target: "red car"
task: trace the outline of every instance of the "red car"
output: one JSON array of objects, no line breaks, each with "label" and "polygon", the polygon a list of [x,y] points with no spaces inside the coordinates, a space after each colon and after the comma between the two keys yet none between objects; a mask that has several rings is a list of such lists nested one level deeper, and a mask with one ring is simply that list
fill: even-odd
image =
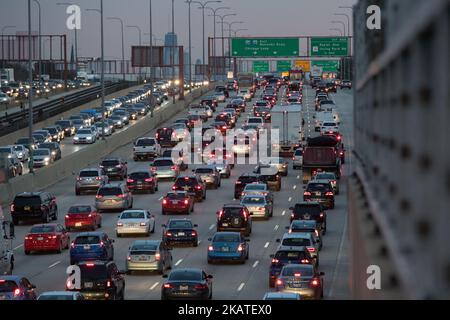
[{"label": "red car", "polygon": [[85,229],[96,230],[96,228],[101,228],[102,221],[102,217],[100,213],[98,213],[94,207],[90,205],[75,205],[70,207],[65,217],[65,226],[68,230],[81,229]]},{"label": "red car", "polygon": [[224,135],[226,134],[229,127],[226,122],[220,121],[215,121],[212,125],[221,132],[222,135]]},{"label": "red car", "polygon": [[162,201],[162,215],[165,215],[169,213],[179,213],[188,214],[194,211],[194,198],[185,191],[175,191],[173,192],[168,192]]},{"label": "red car", "polygon": [[44,251],[55,251],[60,254],[63,249],[69,249],[70,241],[69,233],[67,231],[62,225],[58,224],[39,224],[33,226],[30,231],[25,237],[24,242],[24,253],[28,256],[31,252]]}]

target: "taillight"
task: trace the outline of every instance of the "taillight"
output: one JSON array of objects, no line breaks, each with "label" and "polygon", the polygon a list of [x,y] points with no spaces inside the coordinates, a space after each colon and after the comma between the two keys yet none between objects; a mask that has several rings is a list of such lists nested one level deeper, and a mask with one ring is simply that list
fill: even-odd
[{"label": "taillight", "polygon": [[48,235],[48,239],[57,239],[57,236],[55,235]]},{"label": "taillight", "polygon": [[202,186],[200,185],[196,185],[196,187],[194,187],[198,190],[201,190],[202,188]]},{"label": "taillight", "polygon": [[302,259],[301,262],[303,264],[308,264],[311,262],[307,259]]},{"label": "taillight", "polygon": [[132,183],[135,181],[132,179],[127,179],[127,183]]},{"label": "taillight", "polygon": [[172,233],[170,232],[166,232],[166,236],[171,237],[172,235]]},{"label": "taillight", "polygon": [[164,198],[162,202],[164,206],[165,205],[167,204],[167,200],[165,199]]},{"label": "taillight", "polygon": [[311,192],[306,191],[305,193],[304,191],[304,196],[311,196]]},{"label": "taillight", "polygon": [[123,225],[123,223],[121,222],[117,222],[117,226],[120,227],[124,226]]},{"label": "taillight", "polygon": [[155,167],[151,167],[150,171],[151,170],[152,171],[156,171],[158,169]]},{"label": "taillight", "polygon": [[32,236],[25,236],[25,238],[23,239],[28,240],[32,240]]},{"label": "taillight", "polygon": [[101,195],[96,195],[96,199],[100,199],[104,197]]},{"label": "taillight", "polygon": [[242,252],[244,249],[242,245],[239,245],[237,249],[239,251],[237,252]]},{"label": "taillight", "polygon": [[16,205],[12,204],[10,206],[10,212],[14,212],[15,210],[15,206]]},{"label": "taillight", "polygon": [[80,181],[83,180],[79,177],[77,177],[77,181]]},{"label": "taillight", "polygon": [[171,169],[172,170],[176,170],[176,166],[171,166],[170,170]]},{"label": "taillight", "polygon": [[101,241],[100,244],[101,247],[104,247],[105,245],[103,241]]},{"label": "taillight", "polygon": [[214,249],[212,245],[209,245],[208,247],[208,251],[213,251]]},{"label": "taillight", "polygon": [[324,195],[329,196],[333,196],[334,195],[333,192],[328,192]]},{"label": "taillight", "polygon": [[185,199],[187,200],[184,200],[184,204],[187,205],[189,204],[189,200]]},{"label": "taillight", "polygon": [[277,286],[281,286],[285,284],[284,283],[283,280],[279,279],[277,279],[276,284]]},{"label": "taillight", "polygon": [[108,280],[106,284],[106,285],[108,288],[111,287],[111,281]]},{"label": "taillight", "polygon": [[311,281],[311,285],[315,287],[319,286],[320,285],[320,281],[318,279],[314,279]]},{"label": "taillight", "polygon": [[313,247],[308,247],[307,250],[312,253],[316,252],[316,249]]},{"label": "taillight", "polygon": [[20,295],[21,294],[21,290],[18,288],[14,290],[14,295],[15,297]]},{"label": "taillight", "polygon": [[315,233],[316,237],[319,237],[319,233],[318,230],[315,230]]},{"label": "taillight", "polygon": [[69,219],[71,217],[69,215],[65,215],[65,219]]},{"label": "taillight", "polygon": [[169,289],[174,287],[170,284],[170,283],[166,283],[162,286],[166,289]]},{"label": "taillight", "polygon": [[75,247],[75,243],[73,241],[71,244],[71,248],[74,248]]},{"label": "taillight", "polygon": [[121,168],[121,165],[117,165],[114,167],[118,168]]},{"label": "taillight", "polygon": [[275,264],[279,263],[279,260],[275,258],[273,258],[272,261],[273,264]]},{"label": "taillight", "polygon": [[152,182],[153,180],[153,178],[147,178],[146,177],[145,182]]},{"label": "taillight", "polygon": [[131,261],[131,256],[127,256],[127,261]]},{"label": "taillight", "polygon": [[206,289],[207,286],[204,284],[196,284],[194,287],[194,288],[199,290]]},{"label": "taillight", "polygon": [[324,218],[324,213],[320,213],[320,218]]},{"label": "taillight", "polygon": [[116,196],[120,198],[124,198],[127,197],[123,194],[120,194]]},{"label": "taillight", "polygon": [[96,177],[97,182],[98,181],[101,180],[101,177]]},{"label": "taillight", "polygon": [[197,233],[194,231],[192,231],[191,236],[195,237],[196,235],[197,237]]},{"label": "taillight", "polygon": [[155,255],[155,259],[158,261],[160,261],[161,255],[160,257],[160,253],[156,253]]},{"label": "taillight", "polygon": [[145,222],[141,222],[140,225],[141,226],[146,226],[146,223]]}]

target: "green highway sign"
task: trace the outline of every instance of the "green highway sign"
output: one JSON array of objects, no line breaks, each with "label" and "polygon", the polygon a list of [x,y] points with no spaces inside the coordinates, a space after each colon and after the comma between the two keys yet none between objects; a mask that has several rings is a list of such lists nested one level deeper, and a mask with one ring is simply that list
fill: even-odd
[{"label": "green highway sign", "polygon": [[262,73],[269,72],[269,61],[253,61],[253,73]]},{"label": "green highway sign", "polygon": [[348,38],[344,37],[335,37],[329,38],[318,37],[314,38],[311,38],[311,50],[310,55],[314,57],[335,57],[348,56],[349,54],[348,49],[349,45]]},{"label": "green highway sign", "polygon": [[291,71],[292,67],[292,62],[290,61],[277,61],[277,72],[284,72]]},{"label": "green highway sign", "polygon": [[312,61],[312,66],[315,67],[313,66],[321,67],[323,70],[323,72],[338,72],[340,67],[340,61],[336,60],[315,60],[317,61]]},{"label": "green highway sign", "polygon": [[300,42],[299,38],[233,38],[231,42],[232,46],[232,57],[248,58],[253,57],[298,57],[299,55]]}]

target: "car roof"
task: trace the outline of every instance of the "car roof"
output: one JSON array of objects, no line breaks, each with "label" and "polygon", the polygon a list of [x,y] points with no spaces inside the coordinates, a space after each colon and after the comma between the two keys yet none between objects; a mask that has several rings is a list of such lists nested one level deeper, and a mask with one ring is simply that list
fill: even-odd
[{"label": "car roof", "polygon": [[240,236],[241,235],[240,232],[223,231],[222,231],[220,232],[216,232],[214,235],[214,236],[219,235],[236,235]]},{"label": "car roof", "polygon": [[82,232],[76,235],[75,238],[89,236],[98,236],[100,237],[106,234],[105,232],[97,231],[93,231],[89,232]]},{"label": "car roof", "polygon": [[310,238],[312,234],[304,232],[300,232],[298,233],[286,233],[283,235],[283,239],[303,238]]},{"label": "car roof", "polygon": [[225,204],[221,207],[226,208],[224,207],[229,208],[234,208],[232,207],[237,208],[244,208],[244,206],[239,204]]},{"label": "car roof", "polygon": [[40,296],[50,296],[54,295],[65,296],[72,296],[76,294],[80,294],[80,292],[66,291],[47,291],[49,292],[44,292],[39,295]]},{"label": "car roof", "polygon": [[38,192],[22,192],[17,194],[16,196],[26,197],[39,196],[43,194],[43,192],[36,191]]},{"label": "car roof", "polygon": [[1,275],[0,278],[0,280],[12,281],[19,282],[23,277],[24,276],[16,275]]},{"label": "car roof", "polygon": [[159,245],[161,242],[161,240],[151,240],[145,239],[147,240],[137,240],[133,241],[132,245],[130,246],[139,245],[154,244]]},{"label": "car roof", "polygon": [[294,251],[292,252],[299,251],[307,251],[306,247],[304,246],[289,246],[281,245],[277,248],[276,252],[281,251]]},{"label": "car roof", "polygon": [[314,220],[293,220],[291,224],[293,226],[294,224],[297,228],[298,227],[302,226],[309,227],[309,225],[316,227],[317,226],[317,222]]}]

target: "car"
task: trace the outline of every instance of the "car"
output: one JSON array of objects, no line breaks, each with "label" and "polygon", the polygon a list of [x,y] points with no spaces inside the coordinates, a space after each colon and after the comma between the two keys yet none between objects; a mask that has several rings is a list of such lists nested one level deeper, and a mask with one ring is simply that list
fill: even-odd
[{"label": "car", "polygon": [[58,207],[56,201],[56,197],[50,193],[46,192],[24,192],[16,195],[10,207],[10,212],[14,225],[18,225],[21,221],[39,219],[44,223],[50,222],[50,219],[56,222],[58,215]]},{"label": "car", "polygon": [[128,125],[129,125],[129,121],[131,120],[133,116],[127,110],[120,108],[122,109],[118,109],[114,110],[112,116],[119,116],[121,117],[121,121],[123,122],[125,126]]},{"label": "car", "polygon": [[127,161],[125,161],[121,158],[117,157],[109,157],[103,159],[99,166],[102,170],[103,169],[106,174],[110,179],[114,178],[118,178],[121,180],[125,179],[127,176]]},{"label": "car", "polygon": [[278,172],[281,176],[287,176],[288,174],[288,163],[284,158],[278,157],[273,157],[269,159],[268,164],[276,168],[277,168]]},{"label": "car", "polygon": [[219,130],[222,135],[225,135],[227,132],[229,128],[229,127],[226,122],[222,121],[214,121],[212,124],[212,125],[215,129]]},{"label": "car", "polygon": [[155,136],[158,142],[161,147],[167,147],[171,148],[175,146],[178,142],[178,138],[177,140],[176,135],[175,129],[168,127],[158,128]]},{"label": "car", "polygon": [[334,172],[319,172],[314,176],[313,181],[316,180],[329,181],[333,189],[334,194],[337,195],[339,194],[339,185],[338,180]]},{"label": "car", "polygon": [[262,301],[263,300],[272,300],[276,301],[277,300],[302,300],[301,296],[297,293],[293,293],[275,292],[267,292],[263,297]]},{"label": "car", "polygon": [[132,210],[126,210],[121,213],[118,220],[116,224],[116,237],[122,237],[123,235],[136,234],[142,234],[148,236],[155,231],[155,216],[151,214],[146,210],[134,209]]},{"label": "car", "polygon": [[216,168],[215,166],[203,165],[204,166],[200,166],[193,170],[194,174],[198,176],[204,183],[206,187],[211,186],[215,189],[219,188],[221,185],[221,176],[219,172]]},{"label": "car", "polygon": [[63,119],[55,122],[55,125],[59,125],[64,131],[64,133],[65,137],[72,136],[75,134],[76,130],[74,125],[72,121],[71,120],[67,120]]},{"label": "car", "polygon": [[327,226],[327,215],[323,206],[318,202],[304,202],[302,203],[296,203],[294,207],[289,208],[292,212],[290,217],[290,221],[299,220],[311,220],[316,221],[318,227],[322,234],[326,234]]},{"label": "car", "polygon": [[174,131],[174,136],[177,141],[182,141],[188,138],[189,136],[189,131],[188,127],[185,124],[179,123],[175,124],[172,124],[171,127]]},{"label": "car", "polygon": [[339,126],[336,122],[324,121],[321,126],[320,131],[322,135],[327,134],[339,133]]},{"label": "car", "polygon": [[33,150],[37,149],[37,145],[38,143],[32,136],[31,140],[27,137],[23,137],[25,138],[20,138],[16,141],[15,145],[21,145],[27,149],[28,150],[30,150],[30,148]]},{"label": "car", "polygon": [[186,191],[174,191],[166,193],[162,200],[162,216],[171,213],[178,213],[189,214],[194,211],[194,206],[195,200],[193,196]]},{"label": "car", "polygon": [[214,166],[219,173],[221,178],[230,178],[232,165],[226,160],[216,159],[215,157],[210,159],[206,161],[208,166]]},{"label": "car", "polygon": [[23,164],[16,155],[13,155],[13,156],[7,159],[6,159],[10,164],[12,167],[14,172],[14,176],[20,175],[19,176],[23,175],[24,171],[24,166]]},{"label": "car", "polygon": [[74,284],[67,280],[66,287],[66,291],[79,291],[83,296],[85,300],[124,300],[125,292],[125,283],[124,272],[120,271],[115,263],[111,261],[83,261],[78,264],[80,270],[81,282],[81,288],[75,288]]},{"label": "car", "polygon": [[236,136],[234,138],[234,142],[232,148],[233,153],[237,156],[243,156],[248,157],[252,155],[255,150],[252,140],[249,136],[245,136],[241,135],[240,137]]},{"label": "car", "polygon": [[201,299],[203,300],[212,299],[212,282],[213,276],[206,274],[206,272],[200,269],[192,268],[184,268],[182,269],[176,269],[171,271],[169,275],[164,275],[165,280],[161,289],[161,300],[165,300],[180,299],[184,300],[189,299]]},{"label": "car", "polygon": [[85,229],[89,229],[94,231],[98,228],[102,228],[102,215],[91,205],[72,205],[68,210],[65,216],[65,228],[69,231],[74,230]]},{"label": "car", "polygon": [[150,165],[150,169],[158,178],[159,179],[170,179],[175,180],[178,176],[180,173],[180,167],[176,164],[174,162],[170,156],[170,158],[166,157],[161,157],[163,158],[156,158]]},{"label": "car", "polygon": [[184,161],[184,154],[183,150],[177,149],[167,149],[162,153],[161,158],[171,158],[174,162],[179,168],[182,171],[187,170],[188,166]]},{"label": "car", "polygon": [[[201,126],[203,121],[202,120],[201,116],[197,114],[190,114],[192,115],[188,115],[187,117],[191,124],[191,127],[196,127]],[[172,146],[173,145],[169,146],[172,147]]]},{"label": "car", "polygon": [[234,194],[234,198],[238,200],[241,196],[242,192],[246,186],[247,184],[254,183],[262,182],[261,178],[259,174],[249,173],[245,173],[241,175],[240,175],[236,181],[235,183]]},{"label": "car", "polygon": [[299,148],[295,150],[294,153],[292,160],[293,169],[295,170],[303,167],[303,148]]},{"label": "car", "polygon": [[52,142],[58,142],[58,143],[64,139],[64,132],[59,130],[56,126],[48,126],[50,127],[45,127],[42,129],[48,131],[51,135]]},{"label": "car", "polygon": [[[230,114],[226,113],[221,113],[217,115],[214,120],[215,123],[219,122],[223,122],[226,124],[227,128],[227,129],[231,129],[235,127],[235,123],[233,120],[233,119]],[[216,128],[220,130],[220,128],[217,128],[217,125]]]},{"label": "car", "polygon": [[274,288],[276,284],[276,280],[280,274],[282,269],[285,265],[294,264],[304,264],[313,265],[313,259],[310,254],[308,250],[304,247],[299,247],[279,246],[276,251],[275,254],[271,254],[270,257],[272,259],[269,271],[269,287]]},{"label": "car", "polygon": [[56,142],[46,142],[48,143],[43,143],[39,145],[39,149],[49,149],[51,152],[52,161],[56,161],[61,159],[62,157],[62,152],[60,146],[60,144]]},{"label": "car", "polygon": [[113,129],[107,121],[103,121],[105,122],[99,122],[95,123],[93,127],[95,127],[97,133],[97,139],[98,139],[103,136],[103,132],[105,136],[109,136],[112,135],[113,131]]},{"label": "car", "polygon": [[220,104],[221,103],[226,101],[226,95],[222,92],[217,92],[217,91],[213,93],[213,95],[217,100]]},{"label": "car", "polygon": [[156,271],[160,274],[162,274],[167,270],[172,268],[173,260],[171,250],[164,241],[158,240],[135,240],[129,248],[126,260],[126,273],[131,274],[136,271]]},{"label": "car", "polygon": [[40,143],[51,142],[47,140],[45,136],[41,134],[37,134],[33,133],[32,136],[33,139],[36,143],[36,149],[37,147]]},{"label": "car", "polygon": [[27,278],[19,275],[11,275],[5,276],[1,275],[0,278],[0,300],[36,300],[36,291],[35,293],[36,286],[31,283]]},{"label": "car", "polygon": [[32,158],[33,168],[41,168],[49,165],[53,162],[53,158],[51,152],[51,150],[46,148],[39,148],[35,150],[34,150],[32,154]]},{"label": "car", "polygon": [[299,264],[290,264],[283,267],[276,281],[276,291],[284,293],[298,293],[304,299],[311,299],[318,300],[322,299],[324,295],[323,292],[323,277],[325,273],[316,271],[318,270],[313,265]]},{"label": "car", "polygon": [[340,88],[342,89],[346,88],[351,90],[352,88],[352,82],[349,80],[342,80],[341,85],[340,83]]},{"label": "car", "polygon": [[217,232],[213,237],[208,239],[209,243],[207,251],[207,263],[212,264],[218,261],[237,261],[243,264],[249,259],[249,248],[248,239],[243,238],[239,232]]},{"label": "car", "polygon": [[12,100],[11,99],[6,93],[0,92],[0,104],[4,104],[6,105],[10,104]]},{"label": "car", "polygon": [[61,291],[48,291],[50,292],[45,292],[41,293],[37,299],[38,300],[43,300],[62,301],[74,301],[85,300],[84,296],[80,292],[74,291],[75,292]]},{"label": "car", "polygon": [[269,201],[265,195],[246,195],[241,198],[240,204],[245,206],[248,211],[253,218],[261,218],[268,219],[273,216],[273,203]]},{"label": "car", "polygon": [[249,125],[250,124],[256,124],[260,130],[264,128],[264,119],[261,117],[250,117],[246,120],[245,124]]},{"label": "car", "polygon": [[156,138],[148,137],[138,138],[134,143],[133,150],[133,157],[134,161],[137,161],[143,159],[152,158],[158,157],[161,153],[161,147],[158,142]]},{"label": "car", "polygon": [[254,182],[256,183],[253,183],[247,184],[241,194],[241,198],[248,195],[252,195],[263,196],[267,197],[268,200],[273,203],[274,198],[272,193],[269,189],[266,183]]},{"label": "car", "polygon": [[80,128],[75,135],[73,139],[73,144],[92,144],[96,142],[97,138],[96,132],[89,128]]},{"label": "car", "polygon": [[135,192],[144,192],[154,194],[158,189],[158,179],[156,175],[152,172],[146,171],[135,171],[128,175],[127,180],[127,186],[130,191]]},{"label": "car", "polygon": [[108,118],[108,119],[112,121],[114,126],[116,129],[120,129],[124,127],[125,126],[125,122],[123,121],[123,117],[122,117],[118,115],[113,115]]},{"label": "car", "polygon": [[133,197],[126,184],[120,183],[118,184],[106,184],[100,187],[96,195],[95,202],[95,207],[99,212],[107,210],[122,210],[131,209],[133,206]]},{"label": "car", "polygon": [[322,204],[327,209],[334,209],[335,205],[335,198],[332,185],[329,180],[313,180],[308,183],[303,194],[303,200],[307,202],[309,201],[318,202]]},{"label": "car", "polygon": [[162,225],[163,229],[162,237],[162,241],[169,246],[180,245],[191,245],[194,247],[198,247],[198,233],[196,229],[198,226],[197,224],[193,224],[190,219],[170,219],[167,223]]},{"label": "car", "polygon": [[[272,109],[268,106],[258,106],[253,109],[254,114],[254,117],[261,118],[265,121],[263,122],[270,122],[271,120],[271,115],[270,110]],[[257,123],[259,126],[259,123],[258,122],[254,122]]]},{"label": "car", "polygon": [[176,179],[174,184],[172,187],[172,191],[185,191],[191,196],[198,202],[201,202],[206,199],[206,186],[204,182],[196,175],[188,175],[184,176],[180,176]]},{"label": "car", "polygon": [[22,162],[28,162],[30,157],[28,147],[24,145],[13,145],[12,147],[14,150],[16,154],[18,159]]},{"label": "car", "polygon": [[103,169],[99,168],[85,168],[80,171],[76,178],[75,189],[75,193],[77,196],[82,194],[84,192],[93,191],[97,192],[100,187],[109,183],[109,177],[105,173]]},{"label": "car", "polygon": [[100,232],[83,232],[78,234],[72,242],[70,248],[70,264],[73,265],[83,261],[94,261],[98,260],[105,261],[112,261],[114,258],[114,245],[113,247],[114,240],[109,238],[105,232]]},{"label": "car", "polygon": [[44,136],[45,140],[44,142],[52,142],[53,140],[52,136],[49,131],[45,130],[36,130],[32,133],[35,134],[36,134]]},{"label": "car", "polygon": [[321,232],[316,221],[312,220],[292,220],[291,225],[286,227],[286,230],[287,228],[289,234],[292,233],[307,233],[311,234],[315,241],[318,245],[318,250],[320,251],[322,249],[323,245],[322,237]]},{"label": "car", "polygon": [[255,168],[254,173],[258,175],[260,180],[260,181],[265,182],[268,186],[270,190],[276,191],[280,191],[281,189],[281,178],[276,167],[269,164],[260,164]]},{"label": "car", "polygon": [[249,212],[245,206],[238,204],[224,204],[221,210],[216,212],[217,216],[217,220],[216,229],[217,232],[225,231],[240,232],[246,236],[250,236],[252,229],[252,218]]},{"label": "car", "polygon": [[33,252],[42,252],[55,251],[53,252],[61,253],[63,249],[69,249],[70,239],[69,233],[62,225],[58,224],[37,224],[39,225],[34,225],[31,229],[26,235],[24,239],[24,252],[26,256]]},{"label": "car", "polygon": [[317,242],[315,236],[308,232],[296,232],[294,233],[285,233],[281,239],[276,239],[276,242],[281,243],[282,246],[291,247],[304,247],[308,250],[312,257],[315,261],[314,262],[317,267],[319,266],[319,253],[318,255],[320,243]]}]

